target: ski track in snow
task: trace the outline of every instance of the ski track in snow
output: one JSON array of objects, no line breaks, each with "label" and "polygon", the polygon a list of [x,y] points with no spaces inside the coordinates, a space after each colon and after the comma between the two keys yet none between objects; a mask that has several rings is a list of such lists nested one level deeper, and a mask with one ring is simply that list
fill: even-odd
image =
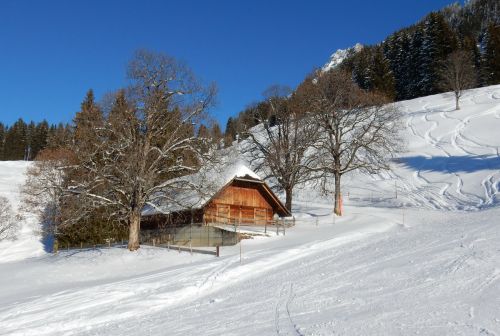
[{"label": "ski track in snow", "polygon": [[[194,296],[173,307],[164,307],[163,311],[152,312],[151,316],[139,315],[135,321],[125,321],[109,326],[103,325],[82,334],[97,335],[108,331],[112,335],[138,329],[137,325],[153,323],[150,334],[160,334],[165,330],[176,330],[171,334],[196,333],[199,324],[203,324],[207,335],[218,335],[228,331],[232,334],[253,335],[257,334],[304,335],[356,334],[363,335],[407,334],[415,330],[430,335],[460,335],[484,329],[494,333],[500,326],[494,322],[494,310],[487,313],[479,306],[475,306],[472,319],[469,300],[478,300],[490,290],[496,291],[499,285],[498,268],[490,268],[496,257],[489,252],[500,238],[493,225],[468,230],[466,235],[461,233],[469,222],[458,225],[444,225],[438,233],[432,225],[411,229],[397,228],[388,234],[379,234],[369,239],[348,242],[333,249],[330,242],[318,242],[310,245],[314,252],[306,253],[288,263],[278,264],[267,272],[230,282],[224,276],[218,280],[218,288],[200,297]],[[168,320],[168,312],[174,312],[178,318]],[[449,219],[450,224],[462,216],[456,215]],[[429,297],[437,300],[431,307],[428,303]],[[238,268],[237,263],[228,268],[225,272]],[[467,299],[461,299],[461,292],[467,293]],[[226,319],[212,319],[218,315]]]},{"label": "ski track in snow", "polygon": [[280,290],[279,295],[275,309],[275,319],[276,335],[291,335],[304,336],[300,331],[297,325],[293,321],[292,316],[290,312],[290,306],[293,302],[295,295],[293,291],[293,283],[291,282],[288,284],[284,284]]},{"label": "ski track in snow", "polygon": [[[40,241],[32,239],[30,247],[17,241],[18,260],[12,252],[0,261],[0,335],[118,335],[133,334],[156,335],[411,335],[500,335],[500,231],[498,227],[500,178],[498,128],[500,124],[500,85],[467,91],[461,102],[462,110],[454,111],[453,98],[443,94],[399,103],[405,115],[405,134],[409,147],[391,171],[372,176],[359,173],[349,176],[345,186],[352,194],[345,201],[347,215],[335,222],[331,215],[331,201],[318,196],[314,188],[306,187],[305,194],[294,210],[298,217],[297,226],[287,231],[286,235],[242,241],[243,257],[240,263],[239,246],[224,247],[220,258],[144,248],[136,255],[118,249],[63,252],[58,256],[40,255]],[[16,202],[15,192],[0,185],[0,193],[5,192]],[[479,158],[489,159],[492,166],[474,165]],[[9,181],[9,175],[0,170],[0,180]],[[15,162],[10,169],[23,166]],[[405,163],[406,156],[415,160]]]},{"label": "ski track in snow", "polygon": [[[500,108],[498,102],[500,95],[500,90],[497,86],[486,89],[470,90],[461,100],[461,110],[457,111],[453,110],[453,101],[449,97],[449,104],[443,104],[443,98],[439,95],[418,99],[404,103],[403,112],[407,113],[406,124],[408,132],[409,143],[420,143],[425,152],[420,155],[431,160],[442,153],[443,157],[452,159],[458,156],[473,157],[480,155],[492,155],[500,158],[500,145],[482,142],[477,140],[468,133],[468,125],[477,120],[485,127],[489,126],[486,118],[499,118]],[[400,182],[406,186],[408,201],[419,206],[441,209],[480,209],[486,207],[494,206],[498,201],[497,195],[499,179],[495,171],[499,169],[492,166],[493,172],[485,171],[485,176],[480,182],[482,193],[474,186],[470,184],[467,173],[459,171],[452,171],[455,181],[451,181],[449,175],[442,179],[435,173],[428,173],[426,163],[422,159],[422,165],[415,167],[415,171],[411,174],[413,182]],[[398,178],[402,181],[408,174],[400,174],[396,168]],[[473,113],[465,114],[465,112],[474,107]],[[445,122],[446,128],[442,128],[441,122]],[[445,165],[441,169],[448,169]],[[451,189],[454,184],[455,188]]]}]

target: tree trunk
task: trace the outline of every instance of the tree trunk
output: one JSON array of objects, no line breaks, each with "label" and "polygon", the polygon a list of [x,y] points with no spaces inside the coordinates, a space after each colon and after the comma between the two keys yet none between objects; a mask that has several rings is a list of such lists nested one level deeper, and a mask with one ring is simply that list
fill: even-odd
[{"label": "tree trunk", "polygon": [[291,187],[287,187],[286,189],[285,187],[285,191],[286,201],[285,206],[291,213],[292,207],[292,189]]},{"label": "tree trunk", "polygon": [[456,110],[460,110],[459,103],[459,96],[457,95],[455,96],[456,100]]},{"label": "tree trunk", "polygon": [[139,210],[134,209],[129,216],[129,235],[128,248],[130,251],[134,251],[138,249],[139,249],[140,245],[139,243],[140,223],[141,215]]},{"label": "tree trunk", "polygon": [[339,216],[343,215],[342,214],[341,207],[341,195],[340,182],[341,174],[337,173],[335,173],[335,192],[334,190],[335,195],[334,208],[334,213]]}]

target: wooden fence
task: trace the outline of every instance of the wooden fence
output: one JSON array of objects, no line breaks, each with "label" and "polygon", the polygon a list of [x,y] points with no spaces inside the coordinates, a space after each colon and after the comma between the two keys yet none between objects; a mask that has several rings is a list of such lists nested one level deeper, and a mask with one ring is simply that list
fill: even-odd
[{"label": "wooden fence", "polygon": [[161,229],[147,230],[141,230],[141,243],[157,246],[168,246],[172,245],[179,246],[202,247],[207,247],[228,246],[237,244],[242,239],[249,238],[256,235],[266,235],[275,231],[276,235],[285,234],[287,228],[295,225],[295,218],[281,218],[274,220],[259,220],[252,223],[247,221],[242,223],[236,219],[232,219],[231,222],[226,221],[222,222],[206,223],[195,223],[179,226],[167,226]]}]

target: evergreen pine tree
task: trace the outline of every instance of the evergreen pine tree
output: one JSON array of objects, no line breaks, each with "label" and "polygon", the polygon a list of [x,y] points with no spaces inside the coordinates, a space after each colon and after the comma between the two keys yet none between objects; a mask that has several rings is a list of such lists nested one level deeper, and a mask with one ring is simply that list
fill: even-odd
[{"label": "evergreen pine tree", "polygon": [[210,132],[212,138],[217,141],[221,139],[222,137],[222,133],[218,122],[213,122],[211,127]]},{"label": "evergreen pine tree", "polygon": [[57,143],[56,138],[57,125],[53,124],[52,123],[49,127],[48,131],[47,140],[47,147],[50,148],[54,149],[58,147],[56,144]]},{"label": "evergreen pine tree", "polygon": [[409,63],[411,55],[411,41],[409,33],[407,31],[403,30],[392,35],[392,36],[387,42],[383,44],[384,54],[388,62],[392,74],[394,78],[395,99],[400,100],[409,98],[408,92],[408,88],[411,84],[413,79],[411,75],[412,70]]},{"label": "evergreen pine tree", "polygon": [[424,38],[424,25],[417,25],[412,35],[407,39],[409,40],[408,53],[405,60],[405,72],[408,77],[407,85],[404,88],[404,99],[410,99],[418,97],[422,95],[422,90],[421,85],[423,78],[423,73],[419,71],[422,60],[421,51]]},{"label": "evergreen pine tree", "polygon": [[221,149],[222,145],[221,139],[223,139],[222,132],[218,123],[219,122],[213,121],[209,130],[210,136],[214,144],[216,144],[218,149]]},{"label": "evergreen pine tree", "polygon": [[100,135],[99,134],[100,129],[104,123],[104,118],[101,110],[95,102],[93,91],[90,89],[87,93],[85,98],[81,105],[81,111],[77,112],[73,121],[74,123],[74,131],[73,138],[77,148],[88,153],[92,153],[92,148],[99,144]]},{"label": "evergreen pine tree", "polygon": [[7,132],[5,137],[4,152],[4,156],[5,160],[23,160],[25,157],[25,153],[27,141],[27,126],[25,122],[20,118],[10,127]]},{"label": "evergreen pine tree", "polygon": [[442,14],[433,12],[429,14],[424,23],[424,37],[420,51],[420,59],[421,57],[420,70],[422,77],[420,83],[421,95],[431,95],[439,92],[439,70],[448,55],[457,48],[457,40],[455,35],[446,22]]},{"label": "evergreen pine tree", "polygon": [[202,147],[201,145],[201,150],[205,153],[209,151],[211,143],[213,143],[213,141],[211,138],[210,132],[208,128],[203,124],[201,124],[198,128],[197,134],[197,138],[204,142],[203,143]]},{"label": "evergreen pine tree", "polygon": [[3,161],[4,159],[4,147],[6,132],[6,128],[3,123],[0,122],[0,161]]},{"label": "evergreen pine tree", "polygon": [[371,85],[371,65],[370,61],[371,57],[372,47],[365,47],[359,52],[353,56],[351,64],[347,63],[344,67],[351,71],[352,71],[353,78],[360,88],[367,90],[369,90]]},{"label": "evergreen pine tree", "polygon": [[460,48],[461,50],[469,52],[472,58],[473,63],[476,73],[477,83],[480,87],[485,85],[483,68],[482,60],[481,62],[482,57],[474,36],[470,35],[466,35],[460,42]]},{"label": "evergreen pine tree", "polygon": [[371,65],[370,79],[369,90],[379,92],[392,100],[396,96],[394,76],[390,68],[389,62],[386,58],[381,47],[377,47],[372,50]]},{"label": "evergreen pine tree", "polygon": [[47,121],[43,119],[43,121],[37,124],[35,130],[31,146],[32,156],[33,160],[37,156],[40,151],[47,147],[49,126]]},{"label": "evergreen pine tree", "polygon": [[489,25],[486,33],[485,42],[484,61],[484,65],[486,73],[486,81],[488,85],[492,85],[500,83],[500,26]]},{"label": "evergreen pine tree", "polygon": [[68,124],[59,123],[58,125],[52,124],[49,129],[47,141],[47,147],[52,149],[63,148],[68,148],[70,144],[73,140],[73,128]]},{"label": "evergreen pine tree", "polygon": [[229,117],[228,122],[227,120],[226,127],[224,137],[226,146],[230,146],[232,143],[236,138],[237,130],[236,123],[232,117]]},{"label": "evergreen pine tree", "polygon": [[33,145],[36,141],[35,136],[36,138],[36,124],[32,121],[28,124],[27,128],[26,137],[26,143],[24,159],[28,161],[33,159],[34,158],[33,153]]},{"label": "evergreen pine tree", "polygon": [[203,124],[201,124],[198,129],[197,137],[200,138],[209,139],[210,137],[210,133],[207,127]]}]

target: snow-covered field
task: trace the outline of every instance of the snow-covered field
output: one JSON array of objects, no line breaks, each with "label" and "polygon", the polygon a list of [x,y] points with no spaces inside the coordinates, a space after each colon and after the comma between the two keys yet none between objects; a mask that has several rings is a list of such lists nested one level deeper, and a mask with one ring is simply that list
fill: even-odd
[{"label": "snow-covered field", "polygon": [[[460,111],[454,111],[452,96],[438,95],[403,102],[400,106],[405,112],[407,149],[394,164],[393,172],[374,176],[355,174],[344,178],[345,216],[334,220],[331,214],[331,199],[322,197],[309,187],[300,191],[294,211],[298,219],[296,227],[287,230],[286,235],[263,237],[243,241],[242,245],[222,248],[221,257],[143,247],[135,254],[119,248],[62,252],[57,256],[44,254],[38,239],[31,234],[36,223],[27,219],[19,241],[0,243],[0,335],[330,335],[500,335],[500,155],[500,85],[466,92]],[[21,183],[25,163],[0,163],[0,193],[17,202],[17,184]]]}]

